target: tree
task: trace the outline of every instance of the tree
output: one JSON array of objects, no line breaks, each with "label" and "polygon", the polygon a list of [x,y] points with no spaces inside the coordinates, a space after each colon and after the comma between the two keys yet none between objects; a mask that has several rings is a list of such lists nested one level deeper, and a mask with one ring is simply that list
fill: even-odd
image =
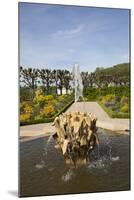
[{"label": "tree", "polygon": [[34,93],[37,86],[38,76],[38,70],[34,68],[26,68],[20,67],[20,82],[24,84],[25,86],[29,87],[32,91],[32,98],[34,97]]},{"label": "tree", "polygon": [[47,69],[42,69],[38,70],[39,72],[39,76],[41,80],[41,84],[42,84],[44,92],[46,92],[47,96],[49,94],[50,90],[50,86],[52,82],[52,74],[51,70]]},{"label": "tree", "polygon": [[130,74],[130,64],[128,63],[121,63],[123,64],[114,65],[113,67],[105,68],[96,68],[95,73],[95,78],[96,76],[95,80],[96,84],[100,87],[104,86],[108,86],[109,83],[114,83],[116,85],[127,85],[129,84]]},{"label": "tree", "polygon": [[60,95],[62,95],[62,90],[64,86],[64,70],[57,70],[58,84],[58,86],[60,90]]},{"label": "tree", "polygon": [[90,79],[89,81],[89,76],[88,72],[81,72],[82,83],[84,88],[88,88],[89,87]]},{"label": "tree", "polygon": [[64,73],[64,86],[66,90],[66,94],[68,94],[68,91],[70,87],[71,74],[70,73],[68,70],[65,70]]},{"label": "tree", "polygon": [[57,70],[53,70],[52,72],[52,76],[54,81],[56,90],[56,95],[58,92],[57,93],[58,84],[58,74],[57,76],[58,72]]},{"label": "tree", "polygon": [[95,73],[91,72],[89,75],[89,85],[92,89],[93,86],[93,83],[95,83]]}]

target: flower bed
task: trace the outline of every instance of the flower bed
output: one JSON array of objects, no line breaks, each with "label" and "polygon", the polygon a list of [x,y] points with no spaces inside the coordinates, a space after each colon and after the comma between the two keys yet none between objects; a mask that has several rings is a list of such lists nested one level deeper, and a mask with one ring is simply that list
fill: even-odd
[{"label": "flower bed", "polygon": [[63,112],[74,102],[73,97],[72,95],[59,95],[61,96],[46,95],[38,94],[40,95],[36,95],[33,101],[34,102],[22,102],[20,105],[20,125],[28,125],[32,124],[43,123],[52,122],[55,118],[57,116]]}]

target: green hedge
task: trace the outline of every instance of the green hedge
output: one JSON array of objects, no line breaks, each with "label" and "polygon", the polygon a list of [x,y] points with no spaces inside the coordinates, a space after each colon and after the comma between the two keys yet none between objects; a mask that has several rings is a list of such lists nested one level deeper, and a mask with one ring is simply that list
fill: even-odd
[{"label": "green hedge", "polygon": [[127,86],[115,86],[117,87],[112,87],[96,88],[90,88],[84,89],[83,94],[86,100],[87,99],[89,101],[93,100],[97,100],[100,96],[104,96],[110,94],[112,94],[118,96],[125,96],[130,97],[130,88]]},{"label": "green hedge", "polygon": [[29,125],[42,123],[46,123],[53,122],[55,118],[55,117],[59,116],[59,115],[67,110],[72,104],[73,102],[74,104],[74,100],[72,100],[72,101],[68,103],[65,107],[60,110],[61,111],[57,113],[54,117],[48,118],[39,119],[33,120],[35,119],[23,122],[20,122],[20,126]]},{"label": "green hedge", "polygon": [[111,118],[130,118],[130,113],[124,113],[118,112],[114,112],[110,110],[106,107],[105,106],[102,102],[98,101],[97,100],[98,103],[104,110]]}]

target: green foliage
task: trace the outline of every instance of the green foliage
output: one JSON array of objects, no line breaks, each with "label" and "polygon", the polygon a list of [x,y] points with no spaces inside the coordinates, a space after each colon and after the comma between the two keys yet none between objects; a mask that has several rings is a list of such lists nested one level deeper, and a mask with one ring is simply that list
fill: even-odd
[{"label": "green foliage", "polygon": [[31,119],[32,117],[33,116],[29,113],[23,113],[25,114],[20,114],[20,121],[23,122],[24,122]]},{"label": "green foliage", "polygon": [[24,121],[20,120],[20,125],[22,126],[26,125],[35,124],[44,123],[53,122],[56,116],[58,116],[62,113],[66,111],[72,104],[74,101],[75,100],[72,100],[67,104],[57,113],[52,117],[42,118],[41,116],[37,116],[33,119],[27,120],[22,120]]},{"label": "green foliage", "polygon": [[113,111],[108,108],[100,101],[98,101],[99,104],[104,110],[111,118],[130,118],[130,113],[116,112]]},{"label": "green foliage", "polygon": [[113,83],[116,85],[118,84],[120,85],[124,84],[127,85],[129,84],[130,74],[130,64],[128,63],[121,63],[123,64],[118,64],[112,67],[106,68],[97,68],[95,72],[95,78],[96,76],[95,80],[96,84],[100,86],[105,85],[107,86],[108,84]]},{"label": "green foliage", "polygon": [[29,103],[25,102],[21,102],[23,103],[20,103],[20,112],[23,113],[32,113],[33,112],[33,108],[32,107]]},{"label": "green foliage", "polygon": [[51,117],[55,115],[56,111],[55,107],[51,104],[46,105],[41,111],[40,114],[41,117]]},{"label": "green foliage", "polygon": [[35,92],[35,97],[37,97],[41,95],[44,95],[44,93],[42,89],[43,88],[37,88]]},{"label": "green foliage", "polygon": [[121,101],[122,102],[120,102],[122,106],[126,103],[127,105],[129,102],[129,98],[125,96],[122,96]]},{"label": "green foliage", "polygon": [[26,68],[20,67],[20,83],[24,83],[22,84],[24,85],[30,89],[31,89],[32,93],[32,98],[33,100],[35,90],[37,86],[38,73],[38,69],[32,68]]},{"label": "green foliage", "polygon": [[[34,121],[39,122],[44,120],[50,121],[59,113],[71,102],[74,97],[73,94],[69,95],[62,95],[62,91],[63,87],[66,89],[66,93],[70,87],[70,82],[72,79],[71,73],[66,70],[58,70],[40,69],[24,68],[20,67],[20,82],[24,83],[20,86],[20,121],[24,123],[34,123]],[[129,102],[130,96],[129,79],[129,75],[130,67],[129,63],[124,63],[108,68],[97,68],[95,72],[90,73],[86,72],[81,73],[82,77],[82,81],[84,86],[84,99],[87,101],[97,101],[99,100],[104,107],[110,111],[107,112],[112,112],[111,116],[124,115],[129,115]],[[57,89],[60,89],[61,96],[57,96]],[[113,82],[116,86],[107,87],[113,84]],[[99,88],[94,88],[94,86],[97,87]]]},{"label": "green foliage", "polygon": [[115,103],[115,95],[111,94],[107,95],[102,97],[102,102],[104,103],[114,101]]},{"label": "green foliage", "polygon": [[130,90],[129,86],[115,86],[113,87],[96,88],[88,88],[84,89],[83,94],[86,99],[90,101],[91,100],[97,100],[101,99],[102,96],[110,95],[114,95],[120,97],[128,97],[129,99],[130,94]]},{"label": "green foliage", "polygon": [[34,99],[34,104],[36,104],[42,107],[43,106],[49,102],[50,101],[54,100],[54,97],[52,95],[48,95],[44,96],[45,95],[38,95],[40,96],[36,96]]},{"label": "green foliage", "polygon": [[33,111],[33,107],[28,103],[26,102],[24,102],[20,104],[20,121],[24,121],[29,120],[32,118]]},{"label": "green foliage", "polygon": [[120,111],[124,113],[128,113],[129,111],[129,105],[126,103],[121,107]]},{"label": "green foliage", "polygon": [[[39,90],[35,92],[35,95],[34,100],[28,103],[29,102],[22,102],[20,105],[20,120],[21,124],[28,124],[41,121],[42,122],[49,121],[53,121],[55,116],[59,115],[57,114],[59,113],[65,109],[68,104],[70,104],[70,103],[74,97],[73,95],[62,95],[58,96],[54,95],[43,95],[42,91],[40,90]],[[51,120],[46,120],[49,119]]]},{"label": "green foliage", "polygon": [[59,95],[58,98],[59,101],[64,101],[66,96],[64,95]]},{"label": "green foliage", "polygon": [[97,67],[95,72],[100,73],[102,72],[107,74],[116,75],[114,74],[119,75],[124,75],[122,76],[126,75],[129,76],[130,68],[130,64],[128,63],[122,63],[120,64],[115,65],[112,67],[106,68],[100,67],[102,68]]},{"label": "green foliage", "polygon": [[103,96],[102,95],[100,99],[99,97],[99,103],[103,108],[111,117],[116,118],[114,117],[121,118],[126,118],[130,117],[129,110],[129,98],[124,96],[120,97],[121,96],[117,96],[110,94],[109,95]]},{"label": "green foliage", "polygon": [[29,87],[20,87],[20,102],[25,101],[31,101],[32,99],[33,92],[32,91]]},{"label": "green foliage", "polygon": [[[53,94],[57,94],[57,89],[61,90],[60,91],[60,95],[62,92],[63,86],[66,90],[66,95],[71,86],[72,76],[71,72],[67,71],[69,70],[65,70],[57,69],[59,70],[42,69],[26,68],[20,67],[20,83],[21,88],[20,89],[21,101],[25,100],[29,100],[25,98],[27,97],[31,99],[32,98],[33,99],[35,91],[39,85],[42,87],[43,91],[43,95]],[[86,72],[81,72],[82,81],[84,88],[84,89],[95,86],[99,87],[101,89],[110,85],[113,86],[113,85],[120,86],[126,85],[127,86],[129,85],[130,73],[130,63],[121,63],[123,64],[118,64],[114,66],[106,68],[100,67],[102,68],[97,67],[95,71],[90,73]],[[90,99],[96,98],[95,93]],[[28,95],[28,90],[29,89],[30,93]],[[22,88],[27,88],[27,89],[22,90],[24,89]],[[105,93],[105,88],[104,91]]]},{"label": "green foliage", "polygon": [[43,107],[46,101],[46,99],[44,95],[40,95],[35,97],[33,102],[35,103],[33,104],[36,104],[42,107]]},{"label": "green foliage", "polygon": [[88,101],[92,100],[96,100],[98,98],[99,94],[99,89],[97,88],[86,88],[88,89],[84,89],[83,94],[84,98],[85,96]]}]

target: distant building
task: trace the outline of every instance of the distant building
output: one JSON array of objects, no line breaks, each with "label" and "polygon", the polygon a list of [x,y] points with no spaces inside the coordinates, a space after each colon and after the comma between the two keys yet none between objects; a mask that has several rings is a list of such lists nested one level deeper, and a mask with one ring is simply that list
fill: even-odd
[{"label": "distant building", "polygon": [[[66,94],[66,89],[64,87],[62,90],[62,94]],[[72,92],[72,90],[68,89],[68,94],[71,94]],[[57,89],[57,94],[60,95],[60,91],[61,90]]]}]

